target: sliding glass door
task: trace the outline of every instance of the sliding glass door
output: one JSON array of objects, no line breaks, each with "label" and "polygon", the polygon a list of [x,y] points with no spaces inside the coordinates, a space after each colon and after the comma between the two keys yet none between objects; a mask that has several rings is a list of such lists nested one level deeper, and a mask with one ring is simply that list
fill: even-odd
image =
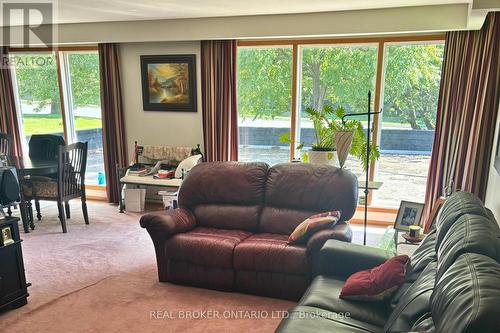
[{"label": "sliding glass door", "polygon": [[401,200],[424,202],[425,192],[434,136],[441,70],[444,48],[443,43],[429,42],[417,43],[388,43],[385,47],[385,72],[383,84],[383,112],[380,125],[380,144],[381,156],[378,162],[376,179],[385,183],[379,191],[375,192],[373,204],[388,207],[398,207]]},{"label": "sliding glass door", "polygon": [[240,161],[264,161],[271,165],[290,160],[290,145],[279,141],[279,136],[290,132],[292,81],[292,47],[265,47],[263,48],[238,48],[238,104],[239,148],[238,155]]},{"label": "sliding glass door", "polygon": [[97,51],[76,51],[40,52],[35,53],[15,52],[11,54],[15,62],[13,73],[23,132],[25,139],[25,153],[27,153],[27,144],[32,134],[54,134],[63,136],[68,144],[79,141],[87,141],[89,146],[86,179],[86,184],[103,185],[104,175],[103,149],[102,142],[102,128],[100,100],[99,61]]},{"label": "sliding glass door", "polygon": [[52,134],[59,135],[64,137],[64,118],[62,113],[61,98],[58,83],[58,73],[56,55],[54,52],[44,52],[42,53],[23,53],[11,55],[15,65],[15,72],[13,76],[16,80],[14,87],[16,90],[18,109],[20,113],[26,145],[33,134]]}]

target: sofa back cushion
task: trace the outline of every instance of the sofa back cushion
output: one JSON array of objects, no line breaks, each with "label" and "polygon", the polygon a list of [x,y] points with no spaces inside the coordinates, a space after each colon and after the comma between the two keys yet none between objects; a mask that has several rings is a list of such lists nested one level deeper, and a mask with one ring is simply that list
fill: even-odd
[{"label": "sofa back cushion", "polygon": [[179,207],[191,210],[195,216],[197,225],[201,226],[228,229],[238,229],[250,231],[256,231],[264,197],[266,179],[269,165],[262,163],[214,162],[198,164],[191,170],[181,186],[179,193]]},{"label": "sofa back cushion", "polygon": [[461,255],[465,253],[476,253],[488,256],[496,261],[500,260],[500,246],[499,227],[486,217],[477,215],[464,214],[449,228],[448,232],[444,237],[437,253],[438,261],[438,267],[437,280],[441,277],[457,259]]},{"label": "sofa back cushion", "polygon": [[437,231],[435,247],[436,245],[436,252],[438,252],[440,244],[451,226],[464,214],[470,214],[483,216],[489,218],[489,213],[479,198],[474,194],[467,192],[455,192],[444,203],[436,223],[436,229]]},{"label": "sofa back cushion", "polygon": [[401,293],[399,292],[394,296],[397,300],[395,307],[385,325],[384,332],[409,332],[411,329],[420,318],[430,311],[430,300],[435,284],[435,280],[437,268],[437,263],[434,261],[427,265],[427,266],[414,283]]},{"label": "sofa back cushion", "polygon": [[293,232],[297,225],[312,215],[323,212],[338,210],[342,212],[340,221],[347,221],[352,217],[356,209],[358,194],[358,182],[356,176],[350,171],[331,166],[317,165],[305,163],[282,163],[274,166],[269,169],[266,186],[265,203],[261,214],[259,232],[284,234],[288,235]]},{"label": "sofa back cushion", "polygon": [[429,263],[437,259],[435,248],[436,235],[436,231],[432,230],[424,239],[415,251],[411,256],[406,266],[406,282],[414,282]]},{"label": "sofa back cushion", "polygon": [[500,307],[497,303],[500,299],[500,266],[495,260],[483,255],[471,253],[467,253],[460,256],[450,267],[437,282],[431,298],[431,312],[436,332],[470,333],[474,332],[489,333],[497,332],[500,327]]}]

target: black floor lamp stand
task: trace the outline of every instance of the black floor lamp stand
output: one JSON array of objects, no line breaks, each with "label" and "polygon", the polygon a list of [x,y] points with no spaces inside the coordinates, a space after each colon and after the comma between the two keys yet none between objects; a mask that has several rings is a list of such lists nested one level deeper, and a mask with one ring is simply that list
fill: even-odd
[{"label": "black floor lamp stand", "polygon": [[364,203],[364,228],[363,245],[366,245],[367,228],[368,210],[369,179],[370,160],[371,150],[371,135],[372,131],[371,124],[372,119],[371,116],[382,113],[382,111],[376,112],[371,112],[371,90],[368,93],[368,111],[364,113],[353,113],[347,114],[342,117],[342,122],[344,122],[344,118],[346,117],[363,116],[367,116],[368,123],[367,124],[367,133],[366,137],[367,139],[366,146],[367,144],[366,155],[367,161],[366,170],[365,187],[364,192],[365,196]]}]

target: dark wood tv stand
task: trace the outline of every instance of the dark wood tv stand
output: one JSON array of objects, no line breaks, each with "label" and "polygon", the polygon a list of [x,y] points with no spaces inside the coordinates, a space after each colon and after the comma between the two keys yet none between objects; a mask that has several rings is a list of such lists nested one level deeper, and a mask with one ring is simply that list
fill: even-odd
[{"label": "dark wood tv stand", "polygon": [[[18,225],[19,218],[8,217],[0,222],[0,313],[8,309],[17,308],[27,304],[27,298],[29,295],[27,289],[30,285],[26,283],[21,243]],[[10,228],[10,232],[13,242],[8,242],[4,244],[2,233],[3,228]]]}]

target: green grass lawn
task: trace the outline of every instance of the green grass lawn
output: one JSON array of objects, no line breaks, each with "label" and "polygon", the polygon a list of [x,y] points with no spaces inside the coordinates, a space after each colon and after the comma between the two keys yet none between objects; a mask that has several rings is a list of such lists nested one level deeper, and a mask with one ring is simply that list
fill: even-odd
[{"label": "green grass lawn", "polygon": [[[63,133],[63,121],[60,115],[55,114],[51,115],[43,114],[45,115],[28,114],[30,115],[23,115],[23,126],[25,135],[40,134],[59,133]],[[80,130],[93,129],[102,127],[101,119],[96,118],[84,117],[76,117],[76,131]]]}]

